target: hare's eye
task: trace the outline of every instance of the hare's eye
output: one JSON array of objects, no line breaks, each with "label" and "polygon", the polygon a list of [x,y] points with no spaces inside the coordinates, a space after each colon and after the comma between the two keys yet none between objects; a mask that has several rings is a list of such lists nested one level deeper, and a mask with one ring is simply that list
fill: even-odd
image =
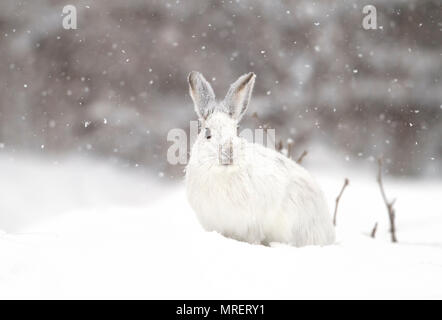
[{"label": "hare's eye", "polygon": [[206,128],[205,131],[205,135],[206,139],[210,139],[211,137],[211,132],[209,128]]}]

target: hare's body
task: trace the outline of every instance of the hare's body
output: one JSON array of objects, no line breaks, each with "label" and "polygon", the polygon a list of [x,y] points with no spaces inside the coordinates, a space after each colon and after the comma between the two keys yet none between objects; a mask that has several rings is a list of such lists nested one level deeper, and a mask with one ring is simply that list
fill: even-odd
[{"label": "hare's body", "polygon": [[244,139],[238,138],[240,148],[233,165],[227,166],[214,165],[209,154],[203,155],[198,144],[193,145],[192,155],[201,155],[198,158],[191,156],[186,172],[187,195],[190,203],[203,227],[209,231],[216,231],[228,237],[252,243],[284,242],[297,246],[310,245],[326,245],[334,242],[334,231],[325,200],[321,191],[308,172],[296,163],[273,150],[258,144],[247,143]]},{"label": "hare's body", "polygon": [[[280,153],[259,144],[250,143],[231,132],[233,127],[236,129],[237,120],[228,113],[215,111],[207,114],[203,119],[205,127],[211,129],[210,138],[202,131],[195,142],[186,171],[186,183],[188,199],[200,222],[206,230],[218,232],[228,237],[247,242],[267,244],[271,242],[284,242],[295,246],[312,245],[326,245],[334,242],[334,230],[322,192],[314,180],[306,170]],[[221,150],[226,144],[230,148],[228,164],[223,163],[221,158],[226,155]],[[218,108],[226,108],[224,104]]]}]

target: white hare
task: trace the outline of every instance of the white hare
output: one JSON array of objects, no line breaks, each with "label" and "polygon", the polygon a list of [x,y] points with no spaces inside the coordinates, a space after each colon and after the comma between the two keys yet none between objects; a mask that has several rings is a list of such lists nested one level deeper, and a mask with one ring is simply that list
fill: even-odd
[{"label": "white hare", "polygon": [[192,148],[191,155],[186,171],[186,183],[188,199],[200,222],[206,230],[218,232],[225,236],[246,242],[267,245],[271,242],[280,242],[296,246],[333,244],[335,237],[335,232],[322,191],[307,171],[301,166],[274,150],[259,144],[250,143],[237,135],[237,127],[248,106],[256,77],[254,73],[245,74],[232,84],[223,102],[217,102],[211,86],[200,73],[192,71],[189,75],[188,80],[192,99],[201,124],[201,130]]}]

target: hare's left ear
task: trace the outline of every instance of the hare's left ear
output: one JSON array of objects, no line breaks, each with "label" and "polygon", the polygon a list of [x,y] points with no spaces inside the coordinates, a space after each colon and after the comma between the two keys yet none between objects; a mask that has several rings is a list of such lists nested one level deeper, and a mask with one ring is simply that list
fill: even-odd
[{"label": "hare's left ear", "polygon": [[215,105],[215,95],[211,86],[200,72],[192,71],[188,77],[189,89],[190,95],[194,103],[195,110],[200,119],[206,119],[213,112]]},{"label": "hare's left ear", "polygon": [[234,119],[238,121],[240,120],[247,109],[248,105],[250,101],[256,76],[253,72],[251,72],[242,76],[236,81],[232,84],[224,100],[223,107],[224,111],[230,115]]}]

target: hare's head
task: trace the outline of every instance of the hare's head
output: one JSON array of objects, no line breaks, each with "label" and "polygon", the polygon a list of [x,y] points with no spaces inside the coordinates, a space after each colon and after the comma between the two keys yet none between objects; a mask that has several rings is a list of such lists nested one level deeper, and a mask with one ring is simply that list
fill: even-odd
[{"label": "hare's head", "polygon": [[190,94],[194,103],[195,110],[199,118],[201,131],[200,131],[196,142],[206,152],[205,155],[215,162],[221,165],[229,165],[234,163],[236,148],[239,142],[238,134],[237,130],[239,122],[247,109],[250,99],[256,77],[254,73],[249,73],[242,76],[235,82],[231,86],[224,100],[217,102],[212,87],[206,80],[201,73],[193,71],[188,76]]}]

